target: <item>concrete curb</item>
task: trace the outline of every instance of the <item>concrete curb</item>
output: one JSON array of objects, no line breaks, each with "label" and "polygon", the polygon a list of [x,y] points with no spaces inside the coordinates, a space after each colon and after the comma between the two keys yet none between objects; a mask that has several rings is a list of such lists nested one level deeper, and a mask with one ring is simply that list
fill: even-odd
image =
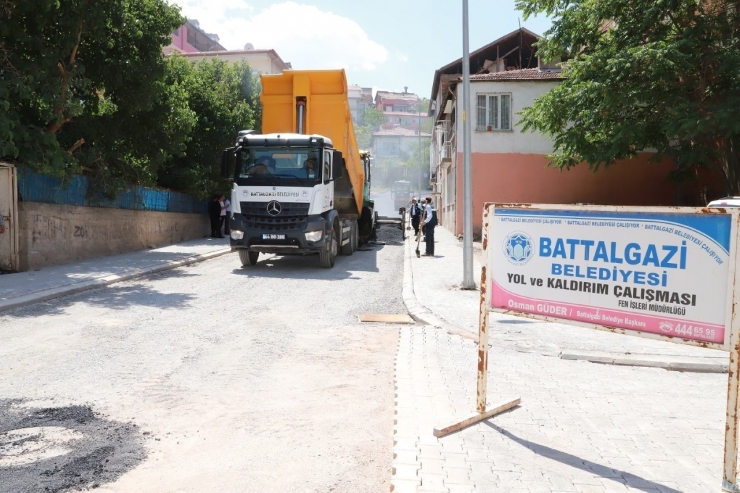
[{"label": "concrete curb", "polygon": [[67,285],[55,288],[45,289],[0,302],[0,312],[9,310],[61,297],[79,293],[85,291],[110,285],[115,283],[129,280],[151,274],[184,266],[218,257],[231,252],[231,248],[226,248],[203,254],[196,255],[182,260],[169,262],[155,267],[137,269],[132,272],[120,275],[111,275],[100,278]]},{"label": "concrete curb", "polygon": [[422,305],[415,296],[413,284],[413,270],[411,264],[411,256],[413,253],[411,247],[410,235],[405,242],[404,271],[402,295],[404,303],[410,316],[415,320],[421,323],[443,329],[452,334],[478,342],[478,336],[468,331],[454,326],[440,319]]},{"label": "concrete curb", "polygon": [[594,363],[623,366],[661,368],[670,371],[690,372],[701,373],[728,373],[729,365],[720,363],[684,362],[659,361],[655,360],[645,360],[629,358],[562,352],[559,358],[566,360],[586,361]]}]

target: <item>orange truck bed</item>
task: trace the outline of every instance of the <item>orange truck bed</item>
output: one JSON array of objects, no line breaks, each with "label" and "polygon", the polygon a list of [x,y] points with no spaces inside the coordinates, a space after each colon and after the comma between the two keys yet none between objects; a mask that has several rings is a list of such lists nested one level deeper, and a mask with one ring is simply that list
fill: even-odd
[{"label": "orange truck bed", "polygon": [[304,97],[306,102],[305,134],[318,134],[331,139],[335,149],[341,151],[346,162],[346,168],[354,193],[357,211],[338,211],[342,213],[361,213],[363,202],[364,171],[354,131],[349,105],[345,70],[312,70],[304,71],[294,70],[286,71],[281,74],[261,76],[262,90],[261,98],[262,106],[262,134],[287,132],[298,133],[296,101]]}]

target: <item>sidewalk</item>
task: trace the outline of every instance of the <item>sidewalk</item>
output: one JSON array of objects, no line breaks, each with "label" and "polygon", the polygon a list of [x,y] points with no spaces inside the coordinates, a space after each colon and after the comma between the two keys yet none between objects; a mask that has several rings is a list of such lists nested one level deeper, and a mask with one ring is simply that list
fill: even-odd
[{"label": "sidewalk", "polygon": [[520,396],[520,407],[442,438],[433,437],[433,429],[473,415],[476,395],[478,292],[456,289],[462,278],[462,244],[443,228],[437,228],[436,258],[416,258],[412,245],[407,241],[407,272],[414,275],[405,286],[404,295],[413,286],[410,312],[418,319],[430,318],[434,323],[401,328],[396,366],[396,410],[392,488],[394,492],[458,493],[483,492],[719,492],[721,488],[727,382],[727,374],[668,371],[659,367],[598,365],[562,356],[580,351],[604,358],[640,358],[661,362],[724,363],[728,357],[722,352],[497,314],[491,322],[488,385],[488,407]]},{"label": "sidewalk", "polygon": [[158,248],[145,250],[45,268],[41,270],[0,276],[0,311],[6,310],[119,282],[152,273],[170,269],[219,256],[230,252],[228,239],[216,239],[204,238]]}]

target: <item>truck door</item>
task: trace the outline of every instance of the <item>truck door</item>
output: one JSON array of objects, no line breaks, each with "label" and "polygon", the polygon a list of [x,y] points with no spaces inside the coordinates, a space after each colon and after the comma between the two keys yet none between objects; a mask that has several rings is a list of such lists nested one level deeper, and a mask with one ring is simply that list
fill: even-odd
[{"label": "truck door", "polygon": [[334,183],[332,173],[332,153],[325,149],[324,154],[322,176],[323,203],[322,212],[330,210],[334,207]]}]

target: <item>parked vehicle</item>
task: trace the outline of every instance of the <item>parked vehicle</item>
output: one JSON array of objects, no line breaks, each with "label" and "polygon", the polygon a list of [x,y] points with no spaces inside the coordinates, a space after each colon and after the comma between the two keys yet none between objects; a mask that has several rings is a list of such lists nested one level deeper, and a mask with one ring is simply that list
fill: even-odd
[{"label": "parked vehicle", "polygon": [[403,180],[394,182],[391,193],[395,209],[398,209],[402,207],[406,207],[411,201],[413,197],[413,190],[410,182]]},{"label": "parked vehicle", "polygon": [[710,202],[707,207],[716,207],[720,208],[733,207],[740,207],[740,197],[726,197],[724,198],[715,200]]},{"label": "parked vehicle", "polygon": [[321,267],[332,268],[337,254],[350,255],[374,234],[377,216],[373,201],[369,200],[370,178],[370,154],[358,150],[347,97],[347,84],[344,70],[322,71],[289,71],[276,75],[262,75],[262,135],[249,130],[239,132],[236,146],[224,151],[222,169],[224,176],[233,178],[231,229],[231,246],[238,251],[243,266],[255,265],[261,252],[288,255],[318,254]]}]

